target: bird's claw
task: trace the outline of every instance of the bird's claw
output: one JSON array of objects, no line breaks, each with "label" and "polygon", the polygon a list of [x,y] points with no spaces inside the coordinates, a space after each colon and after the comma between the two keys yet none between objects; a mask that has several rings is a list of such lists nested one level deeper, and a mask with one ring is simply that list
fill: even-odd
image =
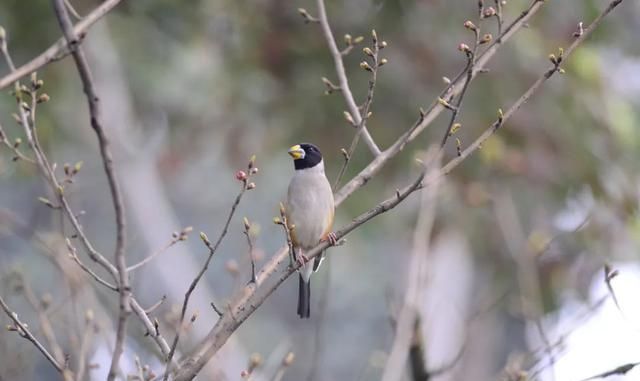
[{"label": "bird's claw", "polygon": [[331,247],[336,245],[338,240],[336,234],[333,232],[329,232],[326,237],[321,240],[322,241],[327,241]]},{"label": "bird's claw", "polygon": [[309,258],[307,258],[305,254],[299,253],[296,259],[296,263],[300,265],[298,266],[302,266],[308,262],[309,262]]}]

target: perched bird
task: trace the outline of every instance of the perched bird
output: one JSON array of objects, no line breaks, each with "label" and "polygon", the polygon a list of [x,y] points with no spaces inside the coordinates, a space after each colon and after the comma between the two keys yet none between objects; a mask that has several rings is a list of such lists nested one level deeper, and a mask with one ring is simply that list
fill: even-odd
[{"label": "perched bird", "polygon": [[317,271],[323,258],[324,253],[314,258],[313,262],[309,262],[304,253],[316,246],[320,241],[327,240],[333,245],[335,241],[335,235],[331,232],[334,216],[334,200],[332,190],[324,171],[324,165],[321,152],[315,145],[307,143],[291,146],[288,153],[294,160],[295,171],[289,185],[286,206],[287,223],[289,227],[296,260],[302,263],[299,272],[299,292],[297,313],[302,318],[310,318],[310,278],[313,272]]}]

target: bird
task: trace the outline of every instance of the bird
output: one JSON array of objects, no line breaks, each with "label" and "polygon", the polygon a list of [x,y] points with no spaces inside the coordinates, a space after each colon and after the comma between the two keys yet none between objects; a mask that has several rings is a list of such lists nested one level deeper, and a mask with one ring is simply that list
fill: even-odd
[{"label": "bird", "polygon": [[333,194],[331,186],[325,174],[323,158],[318,147],[310,143],[301,143],[291,147],[287,152],[293,159],[295,170],[288,187],[285,211],[295,258],[301,265],[299,269],[299,285],[297,313],[300,318],[310,318],[310,282],[312,273],[317,271],[324,257],[324,253],[317,255],[311,263],[304,254],[322,241],[329,241],[330,245],[336,245],[336,235],[331,231],[334,219],[335,207]]}]

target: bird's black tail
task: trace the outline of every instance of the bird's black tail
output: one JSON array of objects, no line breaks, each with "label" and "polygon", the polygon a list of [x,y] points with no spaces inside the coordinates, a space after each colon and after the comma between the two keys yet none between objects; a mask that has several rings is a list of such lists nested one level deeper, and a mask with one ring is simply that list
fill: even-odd
[{"label": "bird's black tail", "polygon": [[298,305],[297,312],[300,318],[310,318],[310,280],[306,283],[301,275],[299,275],[299,290]]}]

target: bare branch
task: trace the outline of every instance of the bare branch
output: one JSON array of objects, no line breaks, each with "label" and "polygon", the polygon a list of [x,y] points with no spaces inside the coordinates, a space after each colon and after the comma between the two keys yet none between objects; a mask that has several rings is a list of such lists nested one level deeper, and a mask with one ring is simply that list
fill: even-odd
[{"label": "bare branch", "polygon": [[[386,163],[404,149],[407,144],[412,141],[431,124],[442,111],[446,109],[436,99],[427,110],[420,113],[420,117],[408,131],[402,135],[388,148],[367,165],[363,170],[340,189],[335,195],[336,207],[354,192],[364,185],[379,172]],[[479,73],[485,70],[487,64],[501,46],[511,38],[532,16],[538,12],[544,3],[544,0],[533,0],[530,6],[520,14],[488,48],[479,54],[473,71],[472,80]],[[466,67],[441,91],[439,98],[458,94],[464,86],[467,71]]]},{"label": "bare branch", "polygon": [[[243,173],[246,176],[236,176],[242,185],[240,192],[236,197],[232,205],[222,230],[216,242],[212,245],[205,233],[200,232],[200,236],[203,242],[209,250],[209,254],[203,266],[191,283],[185,295],[182,306],[180,318],[177,331],[171,346],[164,375],[163,380],[168,380],[171,366],[171,361],[175,354],[180,337],[190,297],[192,293],[208,268],[211,261],[218,248],[228,232],[228,228],[238,206],[244,194],[248,190],[253,189],[252,184],[248,181],[251,175],[255,173],[252,169],[254,164],[254,157],[249,161],[248,171],[248,175]],[[255,287],[256,283],[252,281],[251,285]],[[212,307],[219,313],[212,302]]]},{"label": "bare branch", "polygon": [[380,49],[386,47],[387,43],[383,41],[379,43],[377,34],[374,29],[372,32],[372,43],[371,48],[367,47],[363,49],[365,55],[371,57],[372,65],[368,65],[367,61],[363,61],[361,65],[367,70],[371,72],[366,100],[362,109],[362,116],[360,121],[356,128],[356,132],[353,138],[348,151],[343,153],[345,160],[338,174],[333,187],[334,191],[337,189],[346,171],[348,165],[352,157],[359,142],[360,137],[367,121],[370,115],[370,109],[373,99],[377,77],[378,70],[386,61],[379,60],[378,56]]},{"label": "bare branch", "polygon": [[333,58],[339,81],[339,86],[354,122],[359,126],[362,122],[362,126],[356,134],[362,134],[365,143],[374,156],[380,155],[381,151],[374,141],[364,123],[363,118],[352,94],[349,85],[343,62],[343,56],[338,48],[329,24],[325,7],[324,0],[317,0],[318,13],[318,19],[330,51]]},{"label": "bare branch", "polygon": [[91,71],[80,43],[81,38],[74,29],[64,0],[52,0],[53,7],[58,21],[75,62],[78,73],[81,79],[88,103],[91,125],[97,136],[99,143],[100,151],[111,194],[116,217],[116,244],[114,256],[114,260],[118,275],[119,307],[119,313],[114,351],[107,381],[114,381],[119,368],[119,361],[124,349],[124,342],[126,334],[126,323],[131,310],[130,303],[131,293],[125,255],[125,211],[119,184],[116,176],[109,144],[102,125],[100,102],[93,81]]},{"label": "bare branch", "polygon": [[473,153],[492,135],[525,103],[536,93],[540,86],[560,70],[560,64],[566,60],[581,43],[585,41],[588,37],[598,26],[605,17],[624,0],[614,0],[597,16],[588,28],[584,29],[584,33],[575,39],[563,53],[562,58],[555,63],[530,86],[524,94],[505,112],[500,114],[497,120],[457,157],[449,161],[442,169],[442,175],[448,174],[470,155]]},{"label": "bare branch", "polygon": [[254,255],[254,247],[253,242],[251,236],[251,225],[248,219],[245,217],[243,221],[243,233],[246,237],[247,243],[249,250],[249,256],[251,267],[251,277],[250,282],[255,283],[256,281],[256,269]]},{"label": "bare branch", "polygon": [[[19,67],[0,79],[0,89],[3,89],[16,81],[29,74],[54,61],[60,60],[70,54],[67,40],[63,37],[38,56],[34,58],[29,62]],[[90,27],[103,17],[123,0],[105,0],[101,5],[97,7],[74,26],[74,32],[81,39],[85,37]]]},{"label": "bare branch", "polygon": [[138,268],[143,266],[152,260],[157,256],[161,254],[177,243],[183,241],[187,240],[188,234],[192,231],[192,227],[185,227],[180,233],[176,232],[170,241],[161,248],[148,256],[139,262],[135,264],[128,267],[126,270],[130,272]]},{"label": "bare branch", "polygon": [[8,329],[16,331],[22,337],[33,343],[36,347],[55,368],[58,372],[63,373],[65,369],[63,365],[58,362],[52,354],[48,352],[44,345],[37,340],[27,327],[27,325],[21,322],[18,317],[17,313],[13,312],[5,302],[3,298],[0,295],[0,305],[7,315],[14,323],[16,327],[9,326]]}]

